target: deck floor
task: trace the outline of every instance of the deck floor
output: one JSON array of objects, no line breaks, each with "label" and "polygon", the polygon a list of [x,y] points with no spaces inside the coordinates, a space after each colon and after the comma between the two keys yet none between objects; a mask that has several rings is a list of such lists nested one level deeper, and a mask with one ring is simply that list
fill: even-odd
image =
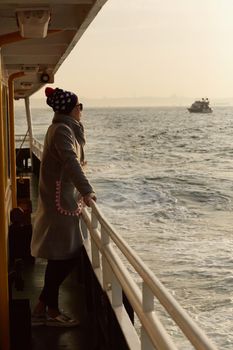
[{"label": "deck floor", "polygon": [[[52,350],[98,350],[97,339],[94,328],[92,325],[92,317],[86,310],[84,301],[84,287],[78,283],[77,272],[75,269],[70,276],[65,280],[60,290],[60,307],[73,316],[80,320],[80,326],[72,328],[63,328],[40,326],[32,327],[32,350],[43,350],[47,349]],[[16,291],[13,287],[13,299],[29,299],[31,308],[32,309],[37,300],[39,294],[43,285],[44,271],[46,262],[39,258],[34,265],[25,266],[23,275],[24,283],[24,291]]]},{"label": "deck floor", "polygon": [[[71,274],[64,282],[60,288],[59,303],[59,307],[69,314],[80,320],[80,326],[72,328],[49,327],[43,326],[32,327],[32,338],[30,350],[100,350],[99,341],[99,336],[97,333],[93,313],[87,311],[86,302],[86,295],[85,288],[81,280],[78,275],[78,267]],[[17,291],[13,286],[12,291],[13,299],[28,299],[30,302],[30,307],[32,311],[43,286],[44,280],[44,273],[47,261],[42,259],[37,259],[35,264],[24,264],[23,271],[24,291]],[[38,189],[38,179],[33,173],[22,173],[21,175],[30,178],[30,197],[32,205],[32,222],[37,205]]]}]

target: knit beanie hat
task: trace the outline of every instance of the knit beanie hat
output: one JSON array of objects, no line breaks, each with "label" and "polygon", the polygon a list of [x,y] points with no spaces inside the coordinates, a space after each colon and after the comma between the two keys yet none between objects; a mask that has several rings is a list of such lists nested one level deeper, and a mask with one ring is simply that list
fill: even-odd
[{"label": "knit beanie hat", "polygon": [[45,94],[47,97],[46,103],[52,108],[54,112],[59,112],[70,113],[73,108],[74,108],[78,101],[78,97],[74,93],[57,88],[55,89],[48,87],[45,90]]}]

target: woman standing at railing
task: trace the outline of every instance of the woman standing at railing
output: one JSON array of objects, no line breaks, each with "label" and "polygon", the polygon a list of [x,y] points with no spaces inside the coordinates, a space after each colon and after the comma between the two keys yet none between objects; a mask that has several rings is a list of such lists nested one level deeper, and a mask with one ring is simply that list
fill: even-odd
[{"label": "woman standing at railing", "polygon": [[82,246],[82,238],[79,226],[79,215],[81,211],[83,200],[88,207],[91,199],[96,199],[94,191],[82,169],[84,162],[84,154],[83,147],[85,143],[84,130],[80,120],[83,107],[74,93],[60,89],[46,88],[47,103],[55,113],[52,123],[49,127],[45,139],[40,171],[38,207],[34,223],[31,250],[34,257],[44,258],[48,260],[45,275],[44,286],[32,316],[32,325],[66,326],[76,326],[80,322],[66,315],[62,314],[59,308],[58,299],[59,287],[73,268]]}]

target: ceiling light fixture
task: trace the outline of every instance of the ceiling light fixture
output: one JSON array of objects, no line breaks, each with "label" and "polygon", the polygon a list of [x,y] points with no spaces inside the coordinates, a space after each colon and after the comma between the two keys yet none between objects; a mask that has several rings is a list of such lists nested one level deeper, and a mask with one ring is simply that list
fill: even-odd
[{"label": "ceiling light fixture", "polygon": [[21,36],[27,38],[43,38],[47,36],[49,22],[51,17],[50,10],[47,8],[21,8],[16,10],[16,15],[19,28]]}]

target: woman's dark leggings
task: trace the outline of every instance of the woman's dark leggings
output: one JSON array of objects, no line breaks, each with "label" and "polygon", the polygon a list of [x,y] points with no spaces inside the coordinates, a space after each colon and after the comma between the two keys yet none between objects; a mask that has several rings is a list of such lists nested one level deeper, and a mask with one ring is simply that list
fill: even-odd
[{"label": "woman's dark leggings", "polygon": [[71,259],[67,260],[48,260],[47,267],[46,266],[44,285],[43,289],[40,295],[39,300],[43,302],[47,306],[50,308],[58,309],[58,304],[59,288],[62,283],[72,270],[77,262],[77,259]]}]

